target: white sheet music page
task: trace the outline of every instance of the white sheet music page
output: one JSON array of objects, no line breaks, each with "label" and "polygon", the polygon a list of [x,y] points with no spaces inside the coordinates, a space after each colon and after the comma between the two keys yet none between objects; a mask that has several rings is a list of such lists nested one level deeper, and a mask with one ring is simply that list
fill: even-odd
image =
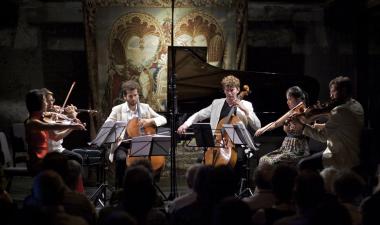
[{"label": "white sheet music page", "polygon": [[132,137],[131,145],[130,156],[149,156],[153,137],[152,135],[144,135],[142,136]]},{"label": "white sheet music page", "polygon": [[127,125],[127,122],[121,121],[106,121],[102,126],[99,131],[96,137],[90,144],[93,144],[97,146],[100,146],[105,143],[113,143],[117,142],[119,137],[121,137],[122,134],[124,130]]},{"label": "white sheet music page", "polygon": [[90,143],[100,147],[105,141],[109,135],[114,126],[115,122],[116,121],[108,121],[103,124],[94,140]]},{"label": "white sheet music page", "polygon": [[229,137],[235,145],[236,144],[243,144],[242,140],[241,140],[236,132],[234,127],[233,124],[223,124],[223,128],[226,133],[227,131],[227,133]]},{"label": "white sheet music page", "polygon": [[106,143],[112,143],[116,142],[121,138],[119,137],[123,138],[122,137],[123,132],[126,127],[128,123],[124,121],[115,121],[114,123],[114,127],[112,131],[107,138]]}]

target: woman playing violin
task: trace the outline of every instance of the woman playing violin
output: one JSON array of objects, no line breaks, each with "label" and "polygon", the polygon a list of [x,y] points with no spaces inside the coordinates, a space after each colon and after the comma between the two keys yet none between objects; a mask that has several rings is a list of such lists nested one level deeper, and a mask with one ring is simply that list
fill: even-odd
[{"label": "woman playing violin", "polygon": [[[287,135],[283,141],[280,148],[261,157],[259,161],[259,167],[261,167],[265,164],[273,165],[282,163],[287,164],[294,165],[301,159],[309,155],[309,150],[308,139],[300,131],[301,126],[290,121],[286,121],[287,118],[282,119],[272,122],[261,128],[256,131],[255,136],[259,136],[268,131],[272,130],[281,126],[283,126],[283,129]],[[305,103],[306,99],[306,95],[301,88],[297,86],[294,86],[289,88],[286,92],[287,105],[291,110],[302,102]]]},{"label": "woman playing violin", "polygon": [[[45,118],[48,114],[52,121],[56,120],[71,123],[73,122],[78,123],[82,122],[76,118],[77,114],[75,110],[75,106],[70,105],[65,108],[65,110],[61,110],[61,107],[54,105],[55,100],[53,92],[52,92],[46,88],[41,89],[44,93],[47,104],[47,110],[43,113]],[[66,129],[62,130],[53,131],[57,137],[58,140],[49,139],[49,152],[57,152],[61,153],[71,159],[76,161],[82,165],[83,161],[81,154],[74,152],[76,151],[71,151],[63,147],[63,139],[71,133],[74,129]],[[64,111],[65,114],[61,114],[61,111]]]},{"label": "woman playing violin", "polygon": [[85,128],[82,124],[74,123],[69,124],[53,123],[48,123],[43,120],[43,114],[47,108],[47,104],[45,96],[43,91],[39,89],[33,89],[27,93],[26,98],[26,106],[29,113],[29,118],[25,121],[26,139],[28,146],[29,165],[29,169],[34,173],[38,172],[40,168],[42,160],[48,152],[48,143],[49,139],[58,140],[62,138],[61,136],[52,131],[61,131],[67,129],[80,130],[84,130]]},{"label": "woman playing violin", "polygon": [[[232,75],[228,75],[222,79],[221,84],[226,98],[216,99],[211,103],[211,105],[199,111],[191,116],[178,128],[177,132],[180,134],[184,134],[187,128],[192,125],[192,124],[203,120],[210,119],[211,128],[214,132],[217,127],[220,120],[226,117],[233,108],[237,109],[235,115],[240,118],[242,121],[246,121],[248,126],[255,130],[261,127],[261,123],[260,121],[254,112],[253,108],[252,103],[238,98],[238,94],[240,90],[240,80],[236,77]],[[239,175],[245,174],[242,170],[242,166],[245,162],[245,155],[243,149],[239,148],[237,154],[237,162],[235,168]]]}]

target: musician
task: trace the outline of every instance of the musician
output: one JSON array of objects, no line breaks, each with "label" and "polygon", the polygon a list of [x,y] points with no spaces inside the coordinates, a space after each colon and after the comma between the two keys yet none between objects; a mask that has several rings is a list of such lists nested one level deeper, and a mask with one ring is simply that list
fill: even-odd
[{"label": "musician", "polygon": [[[303,126],[296,124],[291,121],[282,120],[278,121],[272,122],[261,128],[256,131],[255,136],[259,136],[268,131],[272,130],[281,126],[283,126],[283,129],[287,135],[283,141],[280,148],[265,155],[261,157],[259,163],[259,167],[263,166],[263,164],[267,164],[272,165],[282,163],[291,165],[295,166],[298,161],[304,157],[309,156],[309,151],[308,138],[301,133],[303,132],[299,129]],[[287,106],[288,104],[289,109],[293,109],[302,102],[302,103],[306,104],[306,94],[299,86],[294,86],[289,88],[286,92]],[[297,129],[295,126],[301,126]]]},{"label": "musician", "polygon": [[[236,77],[232,75],[228,75],[222,79],[221,84],[226,98],[216,99],[212,101],[211,105],[197,112],[191,116],[178,128],[177,132],[180,134],[184,134],[187,128],[192,125],[192,124],[206,119],[210,119],[210,124],[212,129],[215,130],[220,120],[227,116],[233,107],[236,107],[236,114],[242,121],[246,121],[248,126],[255,130],[259,129],[261,127],[261,123],[255,113],[253,108],[252,103],[238,98],[238,94],[240,90],[240,80]],[[238,148],[238,156],[236,168],[238,172],[242,172],[239,170],[244,163],[246,157],[242,149]]]},{"label": "musician", "polygon": [[337,169],[351,169],[359,164],[359,145],[360,137],[364,122],[364,112],[360,103],[352,98],[352,85],[349,77],[340,76],[331,80],[329,84],[330,93],[330,97],[335,107],[329,111],[329,120],[323,125],[316,127],[307,124],[308,120],[305,116],[301,116],[294,118],[294,122],[302,125],[302,134],[322,142],[327,142],[327,147],[323,152],[314,154],[300,161],[299,165],[300,169],[304,169],[308,168],[315,169],[320,169],[330,167],[334,167]]},{"label": "musician", "polygon": [[32,173],[38,172],[40,168],[42,160],[48,152],[48,143],[49,139],[58,140],[62,139],[62,135],[55,133],[67,129],[80,130],[84,130],[85,128],[82,124],[76,123],[65,124],[57,123],[50,123],[43,121],[43,114],[47,108],[47,104],[46,99],[42,90],[38,89],[33,89],[27,93],[26,98],[26,106],[29,113],[29,117],[25,122],[26,140],[28,145],[29,167]]},{"label": "musician", "polygon": [[[57,141],[50,139],[49,140],[49,152],[58,152],[62,154],[67,156],[68,158],[76,161],[82,165],[83,163],[83,159],[81,155],[81,154],[68,150],[62,146],[63,140],[64,138],[70,134],[73,130],[74,129],[64,129],[66,130],[57,131],[53,131],[57,135],[62,138]],[[54,104],[55,100],[53,92],[45,88],[40,89],[44,92],[45,97],[47,104],[47,112],[57,112],[61,111],[60,107],[55,105]],[[76,113],[73,106],[68,106],[70,110],[68,116],[73,119],[76,118]]]},{"label": "musician", "polygon": [[[127,122],[136,117],[138,117],[138,110],[137,108],[139,104],[141,116],[139,122],[139,126],[145,127],[148,126],[161,126],[167,123],[166,118],[162,116],[157,113],[147,104],[139,103],[139,95],[138,91],[139,87],[138,83],[130,80],[122,84],[121,89],[125,103],[113,107],[112,111],[106,121],[123,121]],[[115,159],[116,181],[116,187],[122,187],[123,178],[125,173],[126,167],[126,160],[128,152],[129,146],[124,144],[118,145],[122,142],[120,140],[119,143],[112,145],[109,157],[109,159],[112,163]],[[127,135],[124,130],[122,134],[123,137]]]}]

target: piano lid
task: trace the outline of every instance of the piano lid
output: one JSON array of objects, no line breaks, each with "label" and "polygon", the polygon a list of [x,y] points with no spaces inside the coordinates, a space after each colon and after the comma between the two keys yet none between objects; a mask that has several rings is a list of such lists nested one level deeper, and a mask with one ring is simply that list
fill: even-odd
[{"label": "piano lid", "polygon": [[[232,74],[239,78],[241,82],[241,86],[248,84],[252,93],[244,98],[252,103],[256,114],[282,114],[288,110],[285,93],[288,88],[292,86],[297,85],[307,92],[309,99],[309,103],[313,103],[317,100],[319,92],[319,84],[317,80],[311,77],[303,75],[295,75],[281,74],[265,72],[226,70],[211,65],[206,62],[206,47],[174,47],[175,63],[175,77],[178,113],[193,113],[211,104],[212,100],[216,98],[221,98],[225,96],[221,88],[221,80],[227,75]],[[168,80],[171,75],[171,48],[169,48],[168,75]],[[169,95],[168,100],[169,106],[172,99]]]}]

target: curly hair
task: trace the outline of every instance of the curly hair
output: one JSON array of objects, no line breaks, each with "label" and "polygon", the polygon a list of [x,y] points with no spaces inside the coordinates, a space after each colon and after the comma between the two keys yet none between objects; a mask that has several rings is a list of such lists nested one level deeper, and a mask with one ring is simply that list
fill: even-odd
[{"label": "curly hair", "polygon": [[221,82],[222,87],[224,88],[228,87],[229,88],[233,87],[240,88],[240,80],[236,77],[232,75],[227,75],[229,76],[224,77]]}]

